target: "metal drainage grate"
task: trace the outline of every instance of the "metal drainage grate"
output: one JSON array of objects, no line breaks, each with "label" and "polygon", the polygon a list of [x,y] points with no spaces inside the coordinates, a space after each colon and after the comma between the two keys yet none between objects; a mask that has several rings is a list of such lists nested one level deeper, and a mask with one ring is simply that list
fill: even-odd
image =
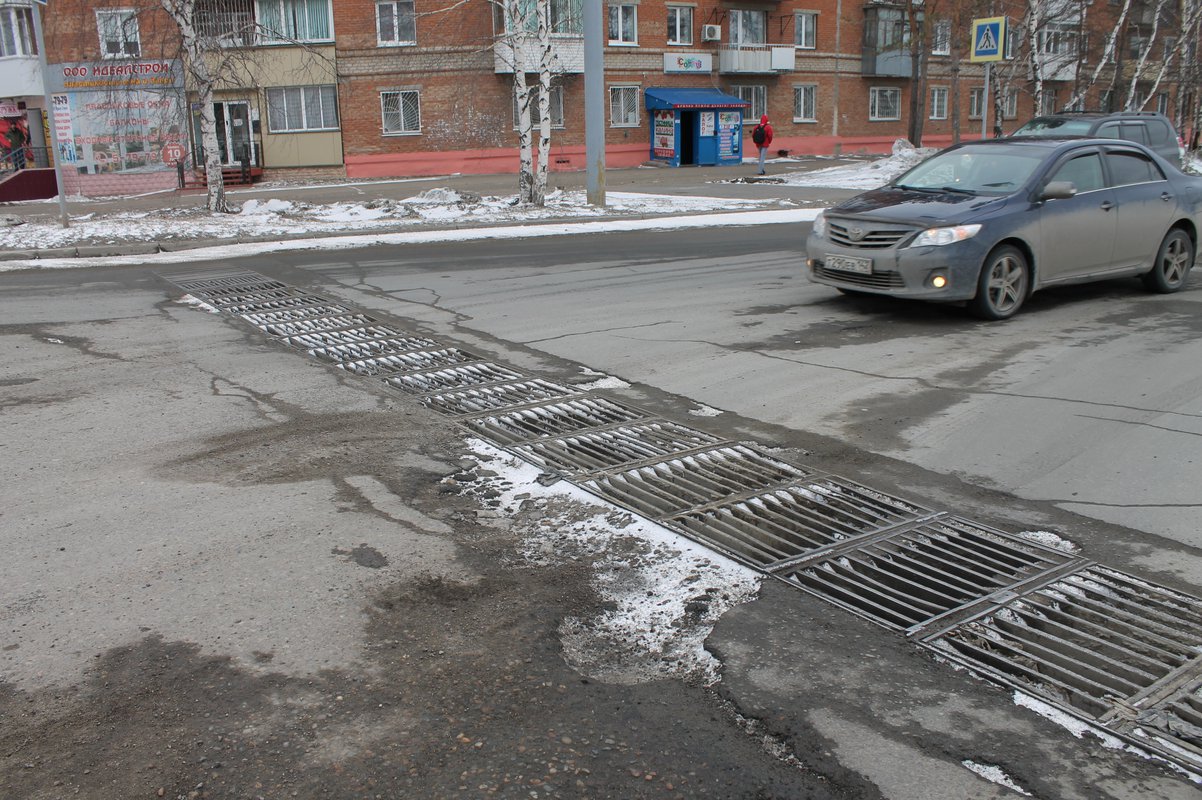
[{"label": "metal drainage grate", "polygon": [[361,313],[349,313],[336,316],[299,320],[293,322],[277,323],[257,326],[269,334],[280,337],[289,337],[307,333],[313,333],[348,328],[353,328],[370,325],[375,322],[374,318]]},{"label": "metal drainage grate", "polygon": [[513,448],[528,460],[551,470],[565,472],[590,473],[622,467],[638,461],[666,458],[678,453],[722,443],[722,438],[665,420],[656,420],[634,425],[622,425],[617,427],[520,445]]},{"label": "metal drainage grate", "polygon": [[480,434],[503,445],[510,445],[543,437],[558,436],[646,418],[646,414],[632,407],[604,398],[583,397],[576,399],[539,405],[498,414],[462,420],[465,424]]},{"label": "metal drainage grate", "polygon": [[258,293],[249,295],[234,295],[212,301],[223,311],[240,315],[316,307],[325,303],[330,303],[327,299],[310,295],[287,293]]},{"label": "metal drainage grate", "polygon": [[261,327],[282,323],[292,322],[318,318],[329,317],[351,313],[351,309],[339,304],[325,302],[318,299],[315,303],[298,308],[267,311],[260,313],[250,312],[237,315],[254,325]]},{"label": "metal drainage grate", "polygon": [[215,294],[203,295],[206,301],[224,311],[235,313],[243,308],[246,304],[263,302],[277,299],[290,298],[299,296],[297,292],[290,288],[279,288],[277,289],[266,289],[255,291],[227,290]]},{"label": "metal drainage grate", "polygon": [[337,366],[360,375],[376,376],[400,372],[416,371],[454,364],[476,361],[476,357],[464,351],[452,348],[433,350],[414,351],[371,358],[342,362]]},{"label": "metal drainage grate", "polygon": [[1060,577],[1062,572],[1078,568],[1083,562],[1068,555],[956,517],[940,516],[866,538],[849,541],[770,568],[788,581],[881,624],[915,633],[954,611],[990,602],[995,608],[1001,591],[1007,599],[1023,586]]},{"label": "metal drainage grate", "polygon": [[390,337],[361,341],[357,341],[325,347],[309,347],[308,354],[326,361],[338,362],[363,360],[400,353],[437,348],[439,343],[424,337],[414,336],[388,336]]},{"label": "metal drainage grate", "polygon": [[426,397],[423,402],[430,407],[448,414],[461,415],[477,414],[493,410],[522,405],[536,404],[553,399],[567,397],[578,394],[573,390],[539,378],[513,383],[482,387],[456,392],[443,393]]},{"label": "metal drainage grate", "polygon": [[[1192,760],[1195,771],[1202,767],[1202,678],[1195,678],[1174,691],[1166,693],[1167,698],[1159,702],[1142,703],[1140,708],[1125,708],[1120,706],[1121,715],[1113,726],[1123,732],[1136,728],[1142,744],[1153,741],[1169,757],[1181,761],[1183,755]],[[1191,671],[1195,677],[1202,671],[1202,656]]]},{"label": "metal drainage grate", "polygon": [[673,517],[668,523],[689,536],[721,549],[757,566],[764,568],[843,540],[888,528],[932,514],[928,509],[833,476],[823,476],[747,497],[725,500]]},{"label": "metal drainage grate", "polygon": [[[391,337],[407,337],[404,332],[388,326],[380,325],[301,334],[283,337],[283,343],[295,347],[310,350],[310,352],[350,345],[364,345],[374,340],[387,340]],[[348,359],[336,358],[332,353],[330,360],[339,361]],[[407,350],[419,348],[403,348]],[[366,355],[375,355],[373,352]]]},{"label": "metal drainage grate", "polygon": [[385,381],[396,388],[415,393],[427,393],[520,379],[524,376],[515,370],[489,362],[481,362],[452,368],[387,377]]},{"label": "metal drainage grate", "polygon": [[1116,699],[1132,704],[1153,690],[1158,682],[1196,661],[1202,650],[1202,600],[1155,585],[1111,569],[1093,565],[983,612],[976,618],[929,637],[926,641],[941,653],[983,673],[1097,720],[1114,708]]},{"label": "metal drainage grate", "polygon": [[257,273],[242,273],[228,276],[191,280],[175,280],[174,282],[183,289],[191,293],[201,293],[212,296],[222,293],[286,288],[285,284]]},{"label": "metal drainage grate", "polygon": [[583,482],[580,486],[630,509],[657,519],[679,513],[703,504],[724,500],[733,494],[756,492],[805,477],[804,471],[765,455],[745,444],[717,448],[632,469]]}]

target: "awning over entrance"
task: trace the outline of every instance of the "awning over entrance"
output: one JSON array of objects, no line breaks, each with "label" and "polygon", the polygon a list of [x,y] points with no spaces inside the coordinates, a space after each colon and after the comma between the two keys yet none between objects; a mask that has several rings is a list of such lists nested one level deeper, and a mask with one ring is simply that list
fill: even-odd
[{"label": "awning over entrance", "polygon": [[648,88],[644,90],[646,109],[651,110],[740,108],[747,107],[750,103],[739,98],[711,88]]}]

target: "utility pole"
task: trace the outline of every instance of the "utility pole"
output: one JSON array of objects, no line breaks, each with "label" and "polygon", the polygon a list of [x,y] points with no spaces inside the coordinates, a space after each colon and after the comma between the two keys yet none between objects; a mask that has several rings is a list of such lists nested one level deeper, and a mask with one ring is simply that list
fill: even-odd
[{"label": "utility pole", "polygon": [[36,5],[33,18],[44,96],[44,112],[48,117],[52,156],[54,161],[61,227],[69,227],[69,217],[67,209],[62,171],[62,157],[59,146],[54,115],[53,99],[48,89],[48,64],[45,49],[41,10],[46,4],[48,0],[35,0]]},{"label": "utility pole", "polygon": [[585,0],[583,4],[584,58],[586,148],[587,175],[586,182],[586,195],[589,205],[605,206],[605,144],[603,39],[605,32],[602,11],[605,7],[601,0]]}]

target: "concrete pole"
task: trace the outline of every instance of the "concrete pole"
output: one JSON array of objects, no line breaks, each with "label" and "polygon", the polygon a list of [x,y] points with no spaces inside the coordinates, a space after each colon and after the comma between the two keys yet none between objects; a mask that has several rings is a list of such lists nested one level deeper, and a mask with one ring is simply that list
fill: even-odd
[{"label": "concrete pole", "polygon": [[985,63],[983,92],[981,114],[982,112],[982,139],[989,139],[988,130],[988,112],[990,104],[990,82],[991,62]]},{"label": "concrete pole", "polygon": [[587,176],[586,191],[588,204],[605,207],[605,123],[604,70],[603,49],[605,30],[602,12],[605,7],[602,0],[584,0],[583,7],[585,111]]},{"label": "concrete pole", "polygon": [[59,149],[52,97],[49,91],[48,68],[41,15],[42,3],[36,3],[33,17],[44,96],[44,112],[48,117],[51,147],[51,153],[54,160],[61,227],[69,227],[69,217],[67,209],[62,171],[62,157]]}]

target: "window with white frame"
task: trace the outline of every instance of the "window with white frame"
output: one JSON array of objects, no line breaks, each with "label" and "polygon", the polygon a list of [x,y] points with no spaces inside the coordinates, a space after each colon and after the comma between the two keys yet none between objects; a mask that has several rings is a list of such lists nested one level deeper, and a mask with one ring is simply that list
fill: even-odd
[{"label": "window with white frame", "polygon": [[1158,112],[1167,116],[1169,114],[1170,104],[1169,94],[1166,92],[1160,92],[1157,96],[1157,110]]},{"label": "window with white frame", "polygon": [[817,122],[816,107],[817,84],[803,84],[794,86],[794,110],[793,117],[795,122]]},{"label": "window with white frame", "polygon": [[795,47],[803,49],[816,49],[816,28],[818,13],[811,11],[800,11],[795,13]]},{"label": "window with white frame", "polygon": [[1057,113],[1057,93],[1055,89],[1044,89],[1040,98],[1040,113],[1045,115]]},{"label": "window with white frame", "polygon": [[930,119],[935,120],[942,120],[947,119],[948,97],[948,89],[945,87],[932,87],[930,91]]},{"label": "window with white frame", "polygon": [[240,3],[206,2],[196,4],[194,17],[197,34],[208,43],[221,47],[240,47],[249,46],[255,43],[256,31],[253,3],[244,1]]},{"label": "window with white frame", "polygon": [[338,130],[337,88],[331,84],[318,86],[276,87],[266,89],[269,130],[274,133],[308,131]]},{"label": "window with white frame", "polygon": [[382,46],[390,46],[416,44],[416,20],[414,0],[396,0],[387,2],[376,2],[376,13],[378,44]]},{"label": "window with white frame", "polygon": [[1005,118],[1012,119],[1018,117],[1018,89],[1010,88],[1005,95],[1003,105],[1003,114]]},{"label": "window with white frame", "polygon": [[385,91],[380,93],[382,120],[382,131],[384,135],[406,135],[419,134],[421,130],[421,122],[419,92],[414,89]]},{"label": "window with white frame", "polygon": [[971,88],[969,95],[969,111],[968,116],[972,119],[981,119],[984,100],[984,88]]},{"label": "window with white frame", "polygon": [[263,40],[269,41],[327,41],[333,39],[333,28],[329,0],[257,0],[256,7]]},{"label": "window with white frame", "polygon": [[611,127],[637,127],[639,123],[638,114],[639,86],[615,86],[610,88],[610,111]]},{"label": "window with white frame", "polygon": [[1040,52],[1048,55],[1067,56],[1074,56],[1077,52],[1078,32],[1076,26],[1064,23],[1048,23],[1046,27],[1038,32]]},{"label": "window with white frame", "polygon": [[[563,86],[553,84],[550,88],[549,101],[549,110],[552,128],[561,129],[565,127],[563,108]],[[539,126],[538,111],[538,92],[537,87],[530,87],[530,110],[532,123],[535,129]],[[513,126],[516,130],[519,126],[519,117],[517,99],[514,97],[512,106],[513,114]]]},{"label": "window with white frame", "polygon": [[32,16],[33,12],[31,7],[0,5],[0,56],[33,56],[38,54]]},{"label": "window with white frame", "polygon": [[[535,0],[519,0],[515,9],[508,3],[494,3],[494,20],[497,30],[513,31],[521,27],[532,33],[537,32],[538,18]],[[551,34],[563,34],[578,35],[582,33],[582,21],[583,15],[582,0],[548,0]],[[511,13],[517,11],[517,16]]]},{"label": "window with white frame", "polygon": [[1140,35],[1131,35],[1128,39],[1128,58],[1132,61],[1138,61],[1148,44],[1147,38]]},{"label": "window with white frame", "polygon": [[637,4],[616,4],[608,6],[608,38],[610,44],[621,44],[630,45],[637,44]]},{"label": "window with white frame", "polygon": [[686,6],[667,6],[667,44],[674,45],[691,45],[693,41],[693,8]]},{"label": "window with white frame", "polygon": [[767,87],[763,85],[743,85],[731,87],[731,94],[749,103],[750,107],[744,110],[743,124],[757,124],[761,116],[767,113],[767,104],[766,99]]},{"label": "window with white frame", "polygon": [[931,51],[932,55],[943,56],[951,55],[951,21],[947,20],[936,21],[934,26]]},{"label": "window with white frame", "polygon": [[137,11],[130,9],[104,9],[95,11],[100,41],[102,58],[137,58],[141,53]]},{"label": "window with white frame", "polygon": [[891,87],[870,87],[870,100],[869,117],[870,121],[900,120],[900,106],[901,92],[899,88]]},{"label": "window with white frame", "polygon": [[729,31],[730,44],[736,47],[746,45],[762,45],[766,43],[767,14],[765,11],[732,9],[730,13]]},{"label": "window with white frame", "polygon": [[1174,36],[1165,36],[1163,43],[1163,54],[1162,59],[1167,60],[1172,57],[1177,48],[1178,41],[1178,37]]}]

